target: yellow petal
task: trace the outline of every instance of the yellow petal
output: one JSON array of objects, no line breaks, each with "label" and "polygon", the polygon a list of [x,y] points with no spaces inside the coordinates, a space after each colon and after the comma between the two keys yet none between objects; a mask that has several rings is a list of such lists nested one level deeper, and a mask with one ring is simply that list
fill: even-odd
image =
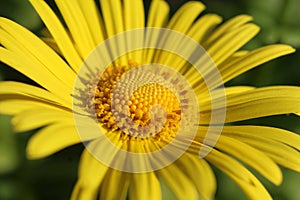
[{"label": "yellow petal", "polygon": [[169,11],[170,9],[168,3],[164,0],[152,0],[151,3],[148,15],[147,23],[147,27],[163,27],[165,26],[168,19]]},{"label": "yellow petal", "polygon": [[[194,1],[190,1],[192,2],[188,2],[181,7],[174,15],[171,19],[166,28],[169,29],[183,33],[183,34],[187,32],[197,17],[205,8],[205,7],[202,3]],[[154,62],[155,62],[166,65],[167,66],[172,66],[173,68],[172,64],[176,63],[176,69],[180,69],[185,62],[180,59],[179,56],[169,53],[165,54],[165,53],[160,51],[156,51]],[[164,47],[165,44],[172,44],[175,42],[177,42],[173,47],[179,49],[182,44],[182,42],[177,40],[179,38],[174,38],[174,35],[171,35],[170,32],[162,32],[163,35],[160,36],[159,41],[161,47]],[[193,52],[193,48],[188,51]],[[181,63],[180,67],[177,63]],[[185,38],[180,38],[180,39],[184,39]]]},{"label": "yellow petal", "polygon": [[251,69],[262,64],[279,57],[285,55],[295,52],[295,49],[287,45],[279,44],[275,44],[277,45],[271,45],[259,48],[250,52],[245,55],[238,58],[227,61],[221,64],[219,67],[220,72],[224,81],[225,82],[226,82]]},{"label": "yellow petal", "polygon": [[220,38],[224,35],[229,31],[236,29],[241,26],[245,24],[253,19],[251,16],[245,15],[239,15],[227,21],[223,24],[211,34],[209,36],[207,40],[203,44],[205,48],[209,47],[212,44],[219,38]]},{"label": "yellow petal", "polygon": [[102,164],[97,160],[96,160],[94,156],[90,154],[87,149],[85,149],[81,157],[79,168],[79,179],[73,191],[71,198],[71,200],[92,200],[97,198],[100,185],[106,173],[107,173],[108,167]]},{"label": "yellow petal", "polygon": [[80,8],[81,9],[84,16],[87,24],[94,40],[95,45],[97,45],[101,43],[105,38],[105,33],[103,21],[101,17],[98,9],[94,0],[78,0]]},{"label": "yellow petal", "polygon": [[52,74],[48,71],[43,68],[38,67],[40,66],[40,65],[28,59],[29,58],[20,54],[16,54],[4,48],[0,47],[0,61],[8,65],[18,71],[22,73],[36,82],[60,98],[68,102],[70,102],[71,98],[71,96],[70,96],[72,88],[68,87],[64,85]]},{"label": "yellow petal", "polygon": [[19,132],[31,130],[37,128],[54,123],[62,123],[66,121],[69,121],[73,119],[73,113],[69,111],[59,110],[40,108],[33,108],[35,109],[26,110],[13,117],[12,122],[14,130],[14,131]]},{"label": "yellow petal", "polygon": [[68,108],[72,108],[72,106],[71,102],[67,102],[61,99],[49,92],[41,88],[27,84],[19,82],[7,81],[3,82],[0,82],[0,100],[2,96],[3,97],[10,95],[15,95],[24,97],[28,97],[31,99],[36,99],[40,101],[44,101],[46,103],[57,104],[64,107]]},{"label": "yellow petal", "polygon": [[50,47],[57,53],[62,56],[63,56],[63,55],[58,46],[56,42],[53,38],[44,38],[46,37],[40,39],[44,40],[42,41],[44,42]]},{"label": "yellow petal", "polygon": [[210,93],[198,93],[195,91],[196,94],[198,94],[199,104],[202,110],[206,110],[211,109],[211,102],[212,98],[214,99],[223,98],[224,94],[228,95],[237,94],[253,90],[256,88],[249,86],[230,86],[232,87],[227,87],[210,91]]},{"label": "yellow petal", "polygon": [[219,16],[215,14],[207,14],[203,16],[193,24],[191,28],[188,32],[187,35],[195,40],[201,44],[204,40],[204,38],[208,37],[209,33],[219,24],[222,22],[222,18]]},{"label": "yellow petal", "polygon": [[[159,175],[168,186],[172,192],[176,195],[178,199],[185,199],[194,200],[198,199],[197,196],[197,192],[195,187],[192,182],[182,171],[179,167],[173,164],[172,164],[156,172],[159,174]],[[176,175],[176,179],[174,179],[174,175]]]},{"label": "yellow petal", "polygon": [[[81,140],[74,125],[72,123],[73,123],[71,118],[70,123],[68,123],[54,124],[46,127],[34,134],[30,139],[27,145],[27,157],[30,159],[37,159],[45,157],[57,152],[65,148],[81,142]],[[70,125],[71,122],[72,125]]]},{"label": "yellow petal", "polygon": [[[130,175],[126,173],[112,169],[110,169],[106,175],[101,186],[100,197],[100,199],[116,199],[125,200],[127,195],[127,192],[130,181]],[[143,196],[142,199],[147,198],[146,196]],[[142,186],[142,184],[138,185],[141,186]]]},{"label": "yellow petal", "polygon": [[80,8],[79,2],[78,1],[62,0],[55,0],[56,3],[67,25],[74,40],[76,44],[77,45],[82,57],[85,59],[88,55],[95,47],[96,45],[94,41],[90,31],[86,20]]},{"label": "yellow petal", "polygon": [[228,137],[221,135],[219,138],[217,143],[215,147],[220,150],[225,152],[226,153],[231,155],[244,162],[251,167],[260,173],[275,184],[278,185],[282,182],[282,175],[280,170],[276,164],[267,156],[262,152],[257,150],[254,148],[238,140]]},{"label": "yellow petal", "polygon": [[198,191],[198,192],[202,198],[202,199],[207,200],[213,199],[214,193],[215,195],[216,185],[216,180],[213,172],[211,168],[204,159],[200,158],[197,156],[186,153],[179,159],[176,162],[180,168],[186,175],[194,184]]},{"label": "yellow petal", "polygon": [[293,170],[300,171],[300,156],[299,152],[300,146],[300,136],[291,132],[284,130],[270,127],[250,126],[227,127],[225,126],[223,130],[222,134],[227,135],[234,138],[246,143],[264,152],[270,157],[277,163],[285,167],[289,168]]},{"label": "yellow petal", "polygon": [[160,200],[162,196],[161,194],[161,190],[159,181],[154,172],[149,173],[136,174],[136,173],[131,174],[131,181],[129,189],[129,199],[138,199],[151,200],[155,199],[156,200]]},{"label": "yellow petal", "polygon": [[[226,110],[226,117],[225,122],[231,122],[238,121],[260,117],[274,115],[293,113],[299,112],[300,108],[300,87],[284,86],[274,86],[272,87],[266,87],[262,88],[254,89],[250,91],[238,94],[227,95],[226,100],[227,105]],[[211,112],[211,110],[205,110],[203,108],[200,114],[201,123],[209,123]],[[220,98],[221,101],[216,100],[215,103],[214,111],[216,115],[220,112],[224,112],[223,108],[218,109],[223,106],[222,98]],[[217,121],[219,119],[213,119]]]},{"label": "yellow petal", "polygon": [[[76,75],[66,63],[49,47],[40,39],[32,33],[23,27],[14,22],[4,18],[0,18],[0,23],[1,29],[7,32],[11,36],[11,40],[16,40],[14,41],[20,45],[15,47],[14,49],[20,48],[25,49],[24,53],[25,55],[32,54],[31,58],[35,57],[36,60],[40,62],[43,66],[45,70],[49,71],[62,82],[63,82],[68,86],[72,87],[75,79]],[[1,40],[2,42],[2,35]]]},{"label": "yellow petal", "polygon": [[[147,27],[157,27],[157,28],[165,26],[167,22],[170,8],[168,4],[163,0],[153,0],[155,1],[151,1],[150,9],[148,14]],[[147,38],[145,40],[146,46],[155,46],[160,37],[159,35],[146,33],[147,34],[145,38]],[[155,51],[154,49],[146,49],[145,48],[143,57],[145,62],[148,63],[152,63]]]},{"label": "yellow petal", "polygon": [[240,136],[244,135],[245,137],[262,138],[273,140],[286,144],[299,150],[300,150],[300,137],[298,134],[282,129],[272,127],[256,126],[247,126],[243,125],[245,126],[224,126],[223,130],[224,134],[231,136],[231,135],[235,135]]},{"label": "yellow petal", "polygon": [[181,7],[174,15],[167,26],[167,28],[169,28],[173,30],[178,31],[182,33],[186,33],[194,21],[205,8],[205,6],[200,2],[194,1],[190,1],[192,2],[188,2]]},{"label": "yellow petal", "polygon": [[206,48],[208,54],[211,58],[211,62],[207,56],[203,55],[199,57],[195,64],[197,66],[201,66],[201,74],[203,77],[202,79],[200,75],[195,76],[195,72],[192,67],[185,75],[193,85],[197,85],[197,89],[203,90],[206,86],[207,82],[212,89],[215,83],[218,86],[225,82],[219,78],[220,74],[214,71],[218,69],[216,67],[226,60],[251,39],[258,33],[259,27],[253,24],[247,24],[240,27],[229,32],[225,35],[220,38],[216,41],[208,48]]},{"label": "yellow petal", "polygon": [[107,32],[107,34],[108,38],[116,34],[124,31],[123,17],[123,13],[122,6],[120,0],[100,0],[101,7],[102,13],[104,20],[105,25],[105,29]]},{"label": "yellow petal", "polygon": [[[139,28],[144,28],[145,26],[145,18],[143,1],[141,0],[124,0],[123,2],[124,10],[123,8],[124,14],[124,23],[125,29],[126,31]],[[132,32],[131,34],[134,34],[134,40],[129,40],[127,37],[127,45],[131,50],[130,46],[132,45],[136,47],[137,46],[141,47],[144,43],[144,34],[136,34],[136,32]],[[133,60],[141,65],[142,61],[142,52],[143,51],[139,50],[134,52],[129,53],[128,58],[129,56],[129,60]]]},{"label": "yellow petal", "polygon": [[[108,0],[110,1],[104,0],[100,0],[101,8],[102,13],[104,21],[106,33],[107,33],[107,37],[109,38],[117,34],[125,31],[125,26],[123,22],[123,16],[124,16],[122,4],[120,0]],[[109,44],[115,46],[110,46],[109,49],[110,50],[112,55],[116,54],[119,56],[120,52],[124,52],[120,49],[122,48],[126,48],[126,39],[124,38],[120,38],[121,41],[118,41],[118,44],[114,45],[115,44]],[[123,56],[117,60],[117,64],[123,65],[127,65],[128,63],[127,55]]]},{"label": "yellow petal", "polygon": [[10,115],[16,115],[26,110],[29,110],[35,108],[54,109],[59,110],[62,108],[57,107],[57,105],[45,103],[45,102],[38,101],[34,101],[27,98],[13,98],[15,99],[4,100],[0,101],[0,113]]},{"label": "yellow petal", "polygon": [[211,56],[214,62],[217,66],[225,60],[236,51],[244,45],[258,33],[259,29],[259,27],[253,24],[247,24],[243,26],[242,26],[231,31],[216,41],[208,48],[207,49],[208,54]]},{"label": "yellow petal", "polygon": [[145,26],[145,18],[143,1],[141,0],[125,0],[123,1],[124,11],[124,20],[125,30],[128,30],[138,28],[144,28]]},{"label": "yellow petal", "polygon": [[258,181],[256,177],[243,166],[238,162],[225,154],[221,153],[214,149],[212,149],[212,151],[204,158],[221,170],[231,178],[244,192],[248,197],[250,199],[262,199],[266,200],[270,199],[271,200],[272,198],[262,184]]},{"label": "yellow petal", "polygon": [[30,0],[31,3],[47,27],[58,46],[60,50],[73,70],[77,72],[82,64],[82,60],[72,42],[68,34],[58,18],[48,5],[43,1],[41,0]]}]

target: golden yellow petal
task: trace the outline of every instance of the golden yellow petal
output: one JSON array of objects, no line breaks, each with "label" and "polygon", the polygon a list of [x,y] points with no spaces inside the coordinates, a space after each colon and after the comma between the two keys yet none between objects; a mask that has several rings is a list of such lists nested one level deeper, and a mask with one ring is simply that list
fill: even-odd
[{"label": "golden yellow petal", "polygon": [[161,194],[161,190],[159,181],[154,172],[151,172],[147,173],[143,173],[139,174],[135,173],[131,174],[131,179],[129,189],[129,199],[138,199],[151,200],[155,199],[156,200],[160,200],[162,196]]},{"label": "golden yellow petal", "polygon": [[70,108],[71,110],[72,106],[71,102],[64,101],[48,91],[38,87],[23,83],[19,82],[7,81],[3,82],[0,82],[0,100],[3,97],[11,95],[21,96],[25,98],[29,96],[29,99],[35,99],[40,101],[44,101],[46,103],[57,104],[63,107]]},{"label": "golden yellow petal", "polygon": [[0,61],[6,64],[30,78],[51,92],[55,95],[67,102],[71,102],[71,97],[70,95],[72,91],[72,88],[68,87],[61,82],[56,76],[43,68],[41,68],[39,63],[36,63],[28,58],[28,57],[23,55],[14,53],[4,48],[0,47]]},{"label": "golden yellow petal", "polygon": [[116,34],[124,31],[125,30],[123,22],[123,14],[122,5],[120,0],[100,0],[102,14],[104,19],[105,27],[106,32],[107,30],[107,36],[108,38]]},{"label": "golden yellow petal", "polygon": [[204,38],[208,37],[209,33],[219,24],[222,22],[222,18],[219,16],[215,14],[207,14],[203,16],[193,24],[187,34],[187,36],[191,37],[192,38],[201,44],[204,40]]},{"label": "golden yellow petal", "polygon": [[[274,86],[272,87],[266,87],[254,89],[249,91],[238,94],[227,95],[226,100],[227,105],[226,110],[226,117],[225,122],[230,122],[239,121],[266,116],[284,114],[294,113],[299,112],[300,108],[300,88],[296,87],[288,86]],[[209,123],[212,110],[206,110],[209,106],[205,108],[203,106],[200,115],[201,123]],[[215,113],[222,112],[225,110],[219,108],[223,106],[222,98],[220,98],[220,101],[216,100],[214,110]]]},{"label": "golden yellow petal", "polygon": [[279,168],[275,163],[273,160],[272,160],[262,152],[238,140],[228,137],[221,135],[219,138],[217,143],[215,147],[220,150],[225,152],[226,153],[231,155],[242,161],[260,173],[269,180],[273,182],[274,184],[279,185],[282,181],[282,174]]},{"label": "golden yellow petal", "polygon": [[51,125],[44,128],[33,135],[30,139],[27,145],[27,157],[30,159],[37,159],[45,157],[57,152],[65,148],[81,142],[81,140],[71,119],[69,123],[63,122],[65,123],[55,124]]},{"label": "golden yellow petal", "polygon": [[[110,169],[106,175],[102,183],[101,188],[100,195],[100,199],[126,199],[128,189],[130,182],[130,175],[126,173],[122,172],[112,169]],[[143,198],[141,199],[148,198],[143,196]],[[143,185],[138,185],[141,186]]]},{"label": "golden yellow petal", "polygon": [[164,0],[152,0],[151,3],[148,15],[147,23],[147,27],[163,27],[166,25],[168,18],[170,9],[168,3]]},{"label": "golden yellow petal", "polygon": [[212,59],[217,66],[225,60],[231,55],[239,49],[255,36],[258,32],[260,28],[256,25],[252,24],[247,24],[243,26],[242,26],[231,31],[221,37],[217,40],[208,48],[206,48],[208,53],[212,58]]},{"label": "golden yellow petal", "polygon": [[94,0],[78,0],[79,5],[85,18],[87,24],[92,35],[94,42],[94,43],[96,46],[102,42],[106,37],[106,33],[104,27],[103,21],[98,9]]},{"label": "golden yellow petal", "polygon": [[73,118],[73,113],[69,111],[51,109],[41,108],[34,108],[32,109],[23,111],[13,117],[12,122],[14,131],[19,132],[27,131],[47,125],[55,123],[62,123],[67,121],[71,121]]},{"label": "golden yellow petal", "polygon": [[[166,24],[168,19],[170,9],[168,3],[163,0],[153,0],[155,1],[151,1],[150,9],[148,15],[147,23],[147,27],[155,27],[159,28],[161,27],[165,27]],[[156,50],[154,49],[145,49],[143,53],[143,58],[145,63],[151,63],[153,62],[153,58]],[[147,46],[150,46],[150,44],[156,44],[159,39],[159,35],[154,34],[148,35],[150,34],[146,35],[146,40],[145,42]]]},{"label": "golden yellow petal", "polygon": [[220,38],[225,35],[230,31],[236,29],[245,24],[253,19],[251,16],[247,15],[239,15],[227,21],[219,27],[211,34],[209,36],[205,42],[203,44],[205,48],[209,47],[212,44],[219,38]]},{"label": "golden yellow petal", "polygon": [[174,15],[171,19],[167,26],[167,28],[169,28],[173,30],[178,31],[182,33],[186,33],[195,20],[199,15],[205,8],[205,6],[200,2],[194,1],[190,1],[183,5]]},{"label": "golden yellow petal", "polygon": [[82,64],[82,60],[73,44],[73,43],[65,29],[60,21],[56,15],[51,9],[44,1],[40,0],[30,0],[31,3],[47,27],[58,46],[60,50],[73,70],[77,72]]},{"label": "golden yellow petal", "polygon": [[4,46],[8,45],[7,49],[10,49],[17,54],[21,54],[22,51],[26,57],[30,55],[29,59],[31,60],[33,59],[40,63],[43,67],[45,71],[49,71],[62,82],[71,88],[73,86],[73,82],[75,79],[76,75],[66,63],[48,46],[39,38],[29,31],[16,23],[9,20],[5,18],[0,18],[0,25],[1,29],[8,33],[6,35],[2,32],[0,35],[1,40],[1,44]]},{"label": "golden yellow petal", "polygon": [[225,173],[241,188],[248,197],[250,199],[258,199],[271,200],[272,198],[264,187],[256,177],[242,165],[238,162],[232,158],[214,149],[212,149],[212,151],[204,158],[207,160]]},{"label": "golden yellow petal", "polygon": [[246,54],[245,55],[235,59],[231,59],[223,63],[218,67],[223,78],[224,82],[226,82],[251,69],[262,64],[279,57],[285,55],[295,52],[295,49],[290,46],[281,44],[274,44],[276,45],[271,45],[263,47],[260,48],[252,51]]},{"label": "golden yellow petal", "polygon": [[78,48],[81,55],[84,59],[88,56],[90,52],[94,49],[96,45],[91,34],[91,32],[83,14],[80,8],[79,2],[78,1],[62,0],[55,0],[56,3],[69,29],[73,39],[75,43]]},{"label": "golden yellow petal", "polygon": [[177,160],[175,164],[179,166],[179,167],[193,183],[197,189],[197,190],[199,194],[202,198],[204,200],[208,200],[213,199],[216,189],[216,180],[213,172],[211,168],[204,159],[200,158],[197,156],[187,153],[185,153],[181,158]]},{"label": "golden yellow petal", "polygon": [[300,159],[299,148],[300,136],[284,130],[268,127],[248,126],[243,127],[224,128],[224,134],[239,140],[252,146],[258,149],[266,154],[271,158],[277,163],[285,167],[296,171],[300,171]]},{"label": "golden yellow petal", "polygon": [[71,199],[72,200],[92,200],[97,198],[100,185],[104,178],[104,177],[108,170],[108,167],[102,164],[97,160],[96,160],[94,156],[90,154],[87,149],[85,149],[82,154],[79,167],[79,179],[77,182],[72,194]]},{"label": "golden yellow petal", "polygon": [[[145,26],[145,17],[143,0],[124,0],[123,3],[124,19],[124,23],[125,29],[126,31],[139,28],[144,28]],[[130,46],[132,45],[136,45],[141,46],[144,44],[144,35],[142,34],[135,34],[135,32],[130,33],[136,35],[132,36],[136,39],[130,41],[129,39],[126,40],[127,44],[127,45],[131,50]],[[139,50],[134,52],[129,53],[128,58],[129,60],[133,60],[136,62],[140,64],[142,63],[142,59],[143,51]],[[134,44],[129,44],[131,43],[136,43]]]},{"label": "golden yellow petal", "polygon": [[[158,174],[168,186],[171,190],[177,197],[179,199],[183,199],[196,200],[198,195],[195,187],[192,182],[182,171],[179,167],[173,164],[168,166],[167,167],[157,171]],[[176,173],[176,181],[174,181],[174,176]]]}]

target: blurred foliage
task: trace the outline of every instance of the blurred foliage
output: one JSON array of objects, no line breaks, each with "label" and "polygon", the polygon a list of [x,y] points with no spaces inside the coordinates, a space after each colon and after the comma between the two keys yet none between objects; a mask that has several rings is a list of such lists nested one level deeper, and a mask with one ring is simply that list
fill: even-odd
[{"label": "blurred foliage", "polygon": [[39,28],[41,24],[41,21],[39,17],[31,5],[28,0],[0,0],[0,15],[8,18],[18,22],[27,28],[31,30],[34,30]]},{"label": "blurred foliage", "polygon": [[[63,200],[68,199],[77,176],[77,170],[80,154],[83,149],[83,145],[76,145],[47,158],[35,161],[28,161],[25,156],[26,144],[29,138],[35,131],[23,133],[13,133],[10,123],[10,117],[6,116],[0,116],[0,200]],[[299,63],[300,53],[300,0],[202,0],[207,6],[205,13],[217,13],[226,20],[236,15],[246,13],[252,15],[255,23],[261,26],[261,33],[256,37],[247,45],[243,48],[250,49],[273,43],[287,43],[299,49],[295,54],[274,60],[248,72],[229,82],[227,85],[244,85],[263,86],[280,84],[287,85],[296,85],[300,86],[300,68]],[[35,32],[41,30],[42,24],[39,18],[32,8],[27,0],[0,0],[0,15],[14,20]],[[300,174],[289,170],[283,169],[284,177],[283,183],[279,186],[275,186],[257,174],[259,178],[266,186],[275,200],[296,200],[300,199],[300,191],[298,188],[300,184]],[[214,168],[218,181],[217,200],[239,200],[246,199],[242,192],[234,182],[216,168]],[[293,115],[283,116],[269,117],[243,122],[249,124],[268,125],[283,128],[300,133],[300,119]],[[21,74],[11,69],[0,64],[0,79],[9,80],[17,80],[29,83],[33,83]],[[171,13],[173,13],[187,0],[167,0],[171,6]],[[172,199],[175,197],[164,183],[162,187],[165,199]],[[145,6],[149,9],[149,0],[147,0]]]}]

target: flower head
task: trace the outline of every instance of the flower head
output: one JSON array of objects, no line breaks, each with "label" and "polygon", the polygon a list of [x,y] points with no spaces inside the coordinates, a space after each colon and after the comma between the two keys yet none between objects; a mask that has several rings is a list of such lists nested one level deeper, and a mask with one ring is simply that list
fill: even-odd
[{"label": "flower head", "polygon": [[230,123],[266,116],[291,113],[300,114],[300,88],[291,86],[278,86],[259,88],[244,86],[224,87],[225,83],[248,70],[275,58],[294,52],[292,47],[281,44],[271,45],[250,51],[239,49],[258,33],[259,28],[250,22],[252,18],[246,15],[240,15],[221,24],[222,20],[218,15],[208,14],[198,17],[205,7],[201,2],[192,1],[185,4],[169,19],[169,6],[164,0],[152,0],[147,19],[145,19],[143,0],[100,0],[100,10],[93,0],[54,0],[66,25],[61,21],[47,3],[41,0],[30,0],[49,31],[49,37],[39,38],[21,26],[5,18],[0,18],[0,60],[35,81],[39,87],[19,82],[0,82],[0,113],[14,115],[12,122],[16,131],[24,131],[44,127],[32,136],[27,146],[27,156],[32,159],[42,158],[74,144],[84,142],[85,146],[80,164],[78,179],[73,191],[71,199],[96,199],[100,193],[100,199],[123,199],[127,196],[131,199],[161,199],[161,184],[166,184],[174,193],[178,199],[212,199],[216,189],[216,181],[210,164],[215,166],[228,175],[244,192],[251,199],[272,199],[269,194],[257,178],[242,163],[246,164],[275,184],[281,184],[282,176],[279,165],[300,172],[300,138],[297,134],[281,129],[264,126],[251,125],[238,126]]}]

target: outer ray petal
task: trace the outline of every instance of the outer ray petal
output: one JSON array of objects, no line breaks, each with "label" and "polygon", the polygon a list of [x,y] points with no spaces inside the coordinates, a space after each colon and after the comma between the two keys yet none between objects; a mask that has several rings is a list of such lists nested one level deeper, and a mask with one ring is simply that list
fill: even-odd
[{"label": "outer ray petal", "polygon": [[[227,111],[225,122],[232,122],[266,116],[283,114],[294,113],[299,112],[300,108],[300,90],[298,87],[280,86],[275,86],[273,87],[268,87],[255,89],[248,92],[237,94],[227,95],[227,102],[226,113]],[[210,105],[207,105],[207,107],[203,106],[200,115],[201,123],[209,123],[209,119],[211,114]],[[223,109],[218,109],[218,104],[216,100],[214,113],[223,112]],[[219,103],[222,105],[222,102]]]},{"label": "outer ray petal", "polygon": [[198,157],[194,155],[187,153],[186,152],[176,163],[180,168],[194,184],[203,200],[208,200],[213,199],[214,193],[215,195],[216,185],[216,180],[214,174],[212,170],[205,160]]},{"label": "outer ray petal", "polygon": [[95,45],[97,45],[103,41],[106,37],[106,33],[104,27],[103,21],[97,8],[96,4],[94,0],[77,0],[84,16],[90,31],[90,32],[92,35]]},{"label": "outer ray petal", "polygon": [[85,59],[89,53],[93,50],[96,45],[91,34],[89,27],[85,18],[80,8],[79,2],[78,1],[62,0],[55,0],[56,3],[69,29],[76,44],[77,45],[82,57]]},{"label": "outer ray petal", "polygon": [[[117,34],[125,31],[125,27],[123,19],[124,14],[122,4],[120,0],[109,0],[111,1],[104,0],[100,0],[101,8],[105,26],[105,29],[107,33],[107,37],[109,38]],[[122,38],[119,42],[118,46],[116,46],[108,47],[111,54],[113,55],[117,53],[118,55],[119,53],[119,48],[126,48],[126,39]],[[117,60],[117,64],[123,65],[127,65],[128,63],[127,55],[126,55]],[[118,14],[113,14],[113,13],[117,13]]]},{"label": "outer ray petal", "polygon": [[[125,29],[126,31],[139,28],[144,28],[145,26],[145,18],[143,1],[141,0],[124,0],[123,3],[124,19],[124,23]],[[139,45],[137,46],[142,46],[144,43],[144,34],[135,34],[135,32],[133,32],[135,40],[131,41],[127,38],[127,45],[129,48],[131,44],[132,45],[136,46],[137,43]],[[133,60],[138,63],[142,63],[142,57],[143,51],[139,50],[131,53],[129,53],[128,58],[129,56],[129,60]]]},{"label": "outer ray petal", "polygon": [[167,26],[167,28],[169,28],[173,30],[178,31],[185,34],[195,20],[199,15],[205,8],[205,7],[201,2],[195,1],[190,1],[183,5],[174,15],[171,19]]},{"label": "outer ray petal", "polygon": [[207,49],[208,54],[211,56],[214,62],[217,66],[225,60],[236,51],[242,47],[244,45],[258,33],[259,29],[259,27],[253,24],[247,24],[245,25],[240,27],[232,31],[231,31],[219,39]]},{"label": "outer ray petal", "polygon": [[7,81],[5,82],[0,82],[0,100],[2,96],[3,97],[10,95],[15,95],[32,98],[35,99],[53,104],[59,104],[59,105],[67,108],[71,108],[72,107],[71,102],[64,101],[53,94],[41,88],[23,83],[19,82]]},{"label": "outer ray petal", "polygon": [[282,179],[282,175],[280,170],[273,160],[272,160],[262,152],[261,152],[250,146],[238,140],[228,137],[221,135],[218,140],[216,147],[217,148],[225,152],[230,154],[235,157],[244,162],[254,169],[260,173],[275,184],[278,185],[281,183]]},{"label": "outer ray petal", "polygon": [[296,171],[300,171],[299,148],[300,140],[300,136],[292,133],[285,130],[274,128],[269,127],[249,126],[243,126],[239,127],[224,127],[223,134],[227,135],[250,145],[264,152],[277,163],[285,167]]},{"label": "outer ray petal", "polygon": [[249,138],[258,139],[262,138],[270,140],[272,140],[283,143],[287,145],[295,148],[300,151],[300,137],[299,135],[289,131],[277,128],[272,127],[256,126],[251,126],[245,125],[243,126],[224,126],[222,135],[223,134],[230,136],[243,136]]},{"label": "outer ray petal", "polygon": [[13,117],[12,122],[14,130],[14,131],[19,132],[31,130],[47,125],[57,123],[62,123],[67,121],[71,121],[73,120],[73,116],[72,112],[68,111],[60,110],[56,110],[41,108],[33,108],[35,109],[26,110]]},{"label": "outer ray petal", "polygon": [[256,178],[256,177],[243,166],[238,162],[230,157],[214,149],[212,149],[211,153],[207,155],[205,159],[217,167],[229,176],[236,184],[240,186],[240,187],[248,197],[250,199],[262,199],[266,200],[270,199],[271,200],[272,198],[264,187]]},{"label": "outer ray petal", "polygon": [[57,123],[46,127],[34,134],[30,139],[27,145],[27,157],[30,159],[37,159],[45,157],[57,152],[65,148],[81,142],[81,140],[71,119],[70,122],[66,124],[66,121],[62,123]]},{"label": "outer ray petal", "polygon": [[[0,61],[3,62],[8,65],[27,76],[60,98],[68,102],[69,102],[71,98],[70,93],[71,95],[71,88],[68,87],[62,84],[55,76],[44,69],[39,67],[38,63],[34,63],[25,56],[18,54],[16,54],[4,48],[0,47]],[[27,67],[31,65],[31,68]]]},{"label": "outer ray petal", "polygon": [[[44,68],[48,70],[52,73],[59,79],[67,85],[72,87],[72,84],[75,78],[75,74],[65,62],[49,47],[44,43],[36,36],[32,33],[23,27],[9,20],[4,18],[0,18],[0,23],[1,29],[7,32],[15,41],[15,42],[19,44],[20,48],[26,49],[26,54],[32,54],[31,58],[35,57],[41,64],[43,64]],[[5,38],[1,38],[1,44]],[[61,78],[64,77],[64,79]]]},{"label": "outer ray petal", "polygon": [[231,31],[222,37],[213,44],[207,49],[207,53],[211,56],[213,62],[207,62],[207,56],[201,56],[195,65],[201,66],[201,72],[205,78],[205,81],[201,78],[199,76],[195,76],[195,73],[193,69],[189,70],[185,75],[190,80],[192,85],[198,85],[198,88],[205,88],[205,85],[208,81],[212,86],[214,82],[218,82],[220,85],[220,79],[218,78],[219,74],[215,74],[215,66],[217,66],[224,61],[245,44],[258,33],[259,27],[253,24],[247,24]]},{"label": "outer ray petal", "polygon": [[[163,180],[169,187],[174,193],[177,197],[179,199],[185,199],[194,200],[198,199],[197,196],[196,188],[195,187],[189,178],[175,165],[169,165],[169,166],[165,168],[158,171],[157,172],[162,178]],[[177,172],[176,175],[176,181],[175,183],[173,175],[174,176],[173,172]]]},{"label": "outer ray petal", "polygon": [[[174,15],[171,19],[166,28],[171,30],[180,32],[184,34],[187,32],[197,17],[205,8],[205,7],[202,3],[194,1],[190,1],[183,5]],[[154,58],[154,62],[161,63],[167,66],[172,66],[171,63],[174,65],[174,63],[182,63],[182,59],[181,59],[176,55],[174,55],[170,53],[166,53],[163,51],[156,51],[155,57]],[[170,34],[165,34],[161,36],[159,41],[160,45],[165,46],[163,45],[168,44],[174,42],[174,38],[170,38]],[[183,66],[175,66],[179,69]],[[175,41],[179,42],[180,45],[180,41]]]},{"label": "outer ray petal", "polygon": [[205,48],[209,47],[212,44],[219,38],[223,38],[220,36],[226,35],[227,32],[235,29],[245,24],[253,19],[251,16],[245,15],[239,15],[227,21],[223,24],[210,35],[207,40],[203,44]]},{"label": "outer ray petal", "polygon": [[131,178],[132,177],[129,189],[129,198],[132,199],[136,199],[151,200],[156,199],[154,200],[159,200],[162,198],[160,185],[159,181],[154,172],[149,172],[151,173],[135,174],[131,174]]},{"label": "outer ray petal", "polygon": [[198,20],[196,21],[188,32],[187,35],[197,41],[201,44],[204,40],[204,38],[208,37],[208,35],[216,26],[222,22],[222,18],[220,16],[213,14],[207,14],[203,16]]},{"label": "outer ray petal", "polygon": [[97,198],[98,194],[98,190],[102,181],[103,181],[105,174],[107,173],[108,167],[104,165],[97,160],[85,149],[82,154],[79,169],[79,179],[73,191],[71,198],[71,200],[92,200]]},{"label": "outer ray petal", "polygon": [[[151,2],[151,4],[150,9],[148,14],[147,27],[158,27],[156,28],[164,27],[166,24],[168,19],[169,11],[170,9],[168,4],[163,0],[155,0]],[[156,44],[161,36],[153,34],[149,35],[146,34],[146,37],[145,42],[148,47],[151,44]],[[146,49],[143,56],[145,60],[146,63],[151,63],[153,59],[153,57],[155,53],[155,49]]]},{"label": "outer ray petal", "polygon": [[[127,195],[127,191],[130,183],[130,175],[126,173],[111,169],[110,169],[106,175],[102,183],[101,188],[100,195],[100,199],[116,199],[125,200]],[[146,198],[148,197],[143,196],[142,199]],[[138,186],[142,186],[141,184]]]},{"label": "outer ray petal", "polygon": [[56,42],[53,38],[47,37],[48,38],[44,37],[40,39],[44,40],[42,41],[44,42],[50,47],[58,54],[62,56],[63,56],[63,55]]},{"label": "outer ray petal", "polygon": [[[204,94],[198,95],[199,97],[199,103],[205,107],[203,107],[204,109],[207,105],[212,99],[212,98],[216,99],[223,98],[224,93],[229,96],[230,95],[237,94],[245,92],[248,92],[255,89],[255,87],[247,86],[230,86],[232,87],[227,87],[220,89],[212,90],[210,94]],[[200,100],[201,98],[201,102]]]},{"label": "outer ray petal", "polygon": [[151,2],[150,9],[148,15],[147,23],[147,27],[163,27],[166,25],[168,18],[170,8],[169,7],[168,3],[164,0],[154,0],[152,1]]},{"label": "outer ray petal", "polygon": [[44,102],[38,101],[34,101],[27,98],[20,98],[16,99],[12,99],[0,101],[0,113],[2,114],[11,115],[15,115],[20,113],[26,110],[34,108],[43,108],[47,109],[47,108],[60,110],[60,108],[56,106],[58,105],[45,104]]},{"label": "outer ray petal", "polygon": [[260,48],[252,51],[246,54],[245,55],[235,59],[229,60],[221,64],[219,67],[220,72],[224,81],[225,82],[226,82],[251,69],[262,64],[281,56],[289,54],[295,52],[295,49],[290,46],[281,44],[274,44],[276,45],[271,45]]},{"label": "outer ray petal", "polygon": [[[101,8],[104,20],[105,26],[105,30],[106,28],[108,38],[116,34],[124,31],[125,29],[124,30],[123,18],[122,20],[123,13],[122,6],[120,0],[109,0],[111,1],[104,0],[100,0]],[[115,14],[112,13],[117,13]]]},{"label": "outer ray petal", "polygon": [[31,3],[45,24],[56,42],[60,50],[73,70],[77,72],[78,71],[80,66],[81,66],[82,60],[72,42],[68,34],[58,18],[48,5],[43,1],[41,0],[30,0]]}]

